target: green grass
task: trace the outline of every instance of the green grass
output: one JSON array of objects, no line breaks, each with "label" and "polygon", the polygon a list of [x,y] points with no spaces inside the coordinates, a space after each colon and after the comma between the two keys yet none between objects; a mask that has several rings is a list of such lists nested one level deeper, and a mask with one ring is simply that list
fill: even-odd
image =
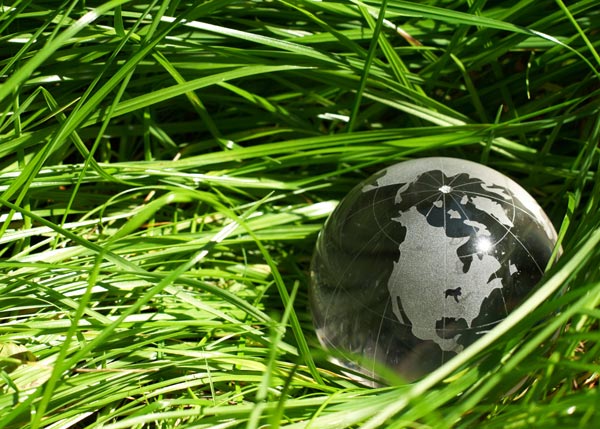
[{"label": "green grass", "polygon": [[[600,320],[600,184],[598,146],[600,138],[600,16],[596,0],[426,1],[152,1],[16,1],[0,3],[0,428],[6,428],[380,428],[530,428],[597,427],[599,423]],[[535,294],[504,322],[454,360],[418,382],[372,389],[348,379],[317,344],[307,306],[308,268],[317,233],[337,203],[359,180],[396,161],[430,155],[454,156],[486,163],[519,181],[542,204],[559,231],[564,252]]]}]

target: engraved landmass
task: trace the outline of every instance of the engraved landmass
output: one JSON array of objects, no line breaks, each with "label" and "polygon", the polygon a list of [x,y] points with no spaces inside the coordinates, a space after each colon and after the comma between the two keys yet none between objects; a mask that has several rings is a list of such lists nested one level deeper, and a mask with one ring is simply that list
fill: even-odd
[{"label": "engraved landmass", "polygon": [[[473,320],[479,315],[482,303],[494,289],[502,287],[501,279],[492,276],[500,267],[500,263],[492,255],[484,254],[474,259],[467,272],[463,272],[463,264],[458,255],[458,249],[469,240],[469,236],[458,238],[447,236],[443,227],[435,227],[429,224],[424,216],[414,206],[393,220],[405,225],[410,225],[400,246],[400,258],[395,264],[388,283],[388,287],[392,300],[394,314],[402,321],[402,316],[398,303],[398,298],[403,304],[404,313],[411,323],[413,335],[423,340],[431,340],[438,344],[442,350],[458,352],[464,347],[457,342],[457,338],[444,338],[436,331],[436,323],[440,318],[464,319],[470,327]],[[429,269],[415,272],[415,267],[429,267]],[[444,299],[451,296],[455,299]]]}]

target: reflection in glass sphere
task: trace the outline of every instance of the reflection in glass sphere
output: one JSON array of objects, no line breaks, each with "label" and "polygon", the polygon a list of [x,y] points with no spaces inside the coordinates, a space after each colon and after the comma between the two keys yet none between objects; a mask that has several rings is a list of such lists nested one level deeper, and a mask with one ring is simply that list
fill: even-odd
[{"label": "reflection in glass sphere", "polygon": [[542,277],[556,241],[556,233],[550,221],[535,200],[515,182],[495,170],[473,162],[450,158],[425,158],[396,164],[374,175],[355,188],[343,199],[327,221],[318,239],[311,267],[310,302],[317,334],[321,343],[341,356],[341,363],[370,376],[375,376],[374,362],[395,369],[407,382],[416,379],[436,368],[470,344],[499,322],[524,299]]}]

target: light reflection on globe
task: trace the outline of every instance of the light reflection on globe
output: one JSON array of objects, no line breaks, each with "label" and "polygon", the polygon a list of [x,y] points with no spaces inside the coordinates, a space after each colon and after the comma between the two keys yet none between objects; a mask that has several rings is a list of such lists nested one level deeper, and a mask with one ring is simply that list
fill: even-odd
[{"label": "light reflection on globe", "polygon": [[327,221],[318,239],[311,267],[310,303],[317,335],[322,344],[340,355],[342,364],[374,377],[374,362],[394,369],[407,381],[415,380],[436,368],[462,350],[502,320],[527,296],[542,277],[556,242],[556,232],[542,209],[524,189],[504,175],[490,168],[473,162],[450,158],[425,158],[396,164],[376,174],[355,188],[343,199]]}]

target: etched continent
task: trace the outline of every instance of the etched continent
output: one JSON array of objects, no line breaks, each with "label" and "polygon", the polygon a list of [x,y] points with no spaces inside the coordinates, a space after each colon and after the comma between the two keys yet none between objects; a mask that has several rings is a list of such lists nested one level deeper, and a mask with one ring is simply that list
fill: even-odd
[{"label": "etched continent", "polygon": [[[431,340],[438,344],[442,350],[458,352],[462,350],[462,346],[457,342],[457,336],[452,338],[442,338],[436,330],[436,322],[442,318],[463,319],[470,325],[479,314],[483,301],[494,289],[502,287],[502,281],[493,275],[500,267],[500,263],[492,255],[482,254],[474,258],[467,272],[463,272],[463,263],[458,256],[458,249],[469,240],[469,236],[457,238],[447,236],[443,227],[435,227],[429,224],[424,216],[414,206],[393,220],[407,227],[405,238],[399,246],[400,258],[394,265],[388,284],[388,288],[392,299],[394,315],[404,322],[402,313],[410,320],[413,335],[423,340]],[[402,312],[398,304],[398,299],[402,304]]]},{"label": "etched continent", "polygon": [[503,287],[500,273],[503,264],[496,258],[495,244],[492,240],[497,236],[504,237],[514,224],[501,203],[508,204],[512,209],[510,193],[498,186],[487,184],[464,173],[448,176],[439,170],[433,170],[422,174],[400,187],[395,199],[399,214],[390,220],[403,226],[404,236],[398,245],[399,255],[393,266],[388,285],[394,313],[399,320],[411,326],[412,333],[419,339],[434,341],[442,350],[458,352],[464,347],[458,342],[461,333],[445,328],[446,321],[464,320],[468,327],[473,327],[473,322],[480,314],[484,301],[494,289]]}]

